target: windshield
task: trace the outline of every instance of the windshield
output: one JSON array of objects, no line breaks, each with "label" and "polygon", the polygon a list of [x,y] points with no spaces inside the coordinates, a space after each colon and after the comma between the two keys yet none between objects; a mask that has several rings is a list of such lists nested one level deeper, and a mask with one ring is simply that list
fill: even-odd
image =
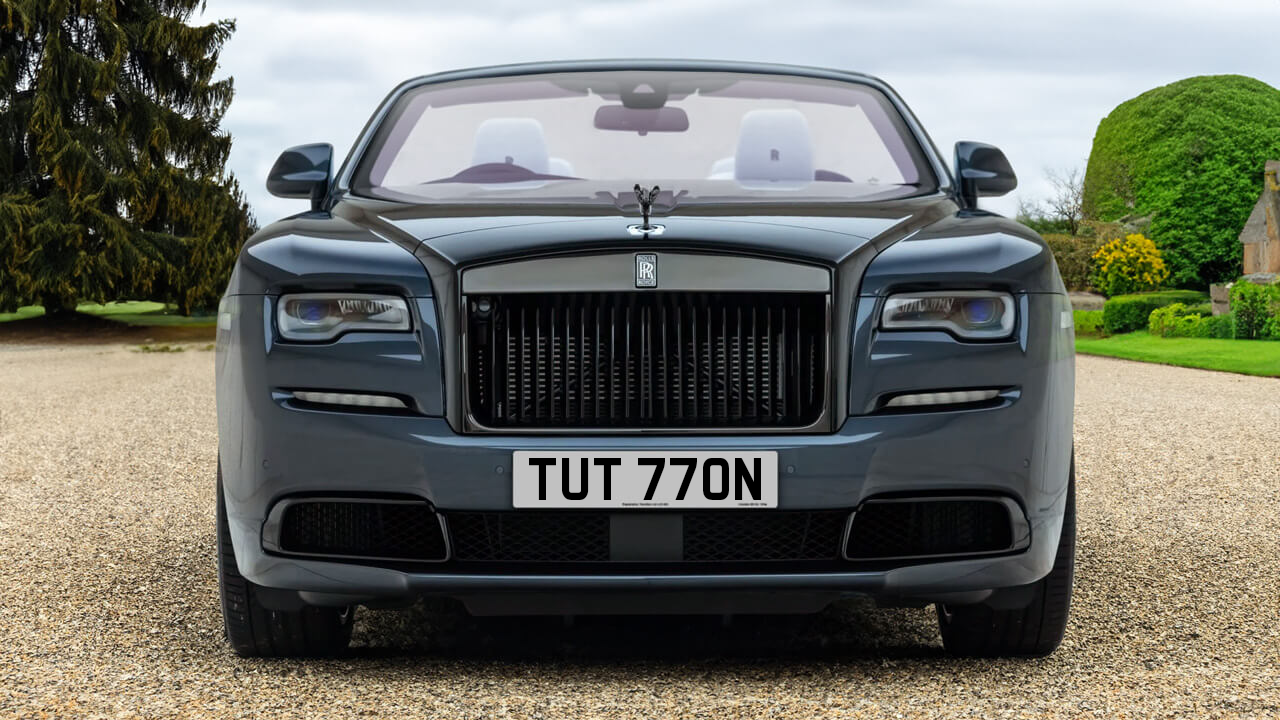
[{"label": "windshield", "polygon": [[488,78],[424,85],[401,96],[378,129],[354,176],[353,188],[358,193],[395,200],[457,202],[634,202],[633,185],[662,187],[656,206],[703,202],[844,201],[899,197],[934,190],[936,183],[917,142],[885,95],[867,85],[804,77],[730,72],[652,71],[594,71]]}]

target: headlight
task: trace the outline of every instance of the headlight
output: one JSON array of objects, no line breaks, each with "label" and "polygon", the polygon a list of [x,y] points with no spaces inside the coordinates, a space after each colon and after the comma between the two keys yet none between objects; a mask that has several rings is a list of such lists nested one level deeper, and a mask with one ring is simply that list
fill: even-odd
[{"label": "headlight", "polygon": [[406,301],[400,297],[366,294],[336,293],[308,293],[281,296],[277,310],[277,324],[281,336],[289,340],[320,341],[332,339],[345,332],[357,330],[390,331],[407,331],[411,328]]},{"label": "headlight", "polygon": [[942,291],[898,294],[890,296],[885,304],[881,320],[881,328],[889,330],[926,329],[947,330],[964,339],[998,339],[1008,337],[1012,332],[1015,321],[1015,308],[1012,296],[1008,293],[989,291]]}]

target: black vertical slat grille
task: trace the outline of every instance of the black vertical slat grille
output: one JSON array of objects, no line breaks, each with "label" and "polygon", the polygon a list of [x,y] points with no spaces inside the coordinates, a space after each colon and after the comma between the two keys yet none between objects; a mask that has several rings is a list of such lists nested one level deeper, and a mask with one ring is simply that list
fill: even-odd
[{"label": "black vertical slat grille", "polygon": [[728,428],[751,427],[804,428],[819,420],[826,400],[826,357],[827,295],[818,293],[699,293],[650,291],[617,293],[513,294],[467,298],[467,372],[469,412],[476,422],[487,428]]}]

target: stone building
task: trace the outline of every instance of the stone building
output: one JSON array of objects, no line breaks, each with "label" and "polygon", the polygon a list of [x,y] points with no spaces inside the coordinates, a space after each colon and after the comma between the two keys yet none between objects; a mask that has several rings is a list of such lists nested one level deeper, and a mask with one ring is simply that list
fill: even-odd
[{"label": "stone building", "polygon": [[1280,273],[1280,161],[1267,161],[1264,171],[1263,190],[1239,237],[1243,247],[1243,270],[1245,275]]},{"label": "stone building", "polygon": [[[1266,284],[1274,281],[1280,273],[1280,161],[1267,161],[1264,167],[1263,190],[1239,237],[1243,252],[1243,280]],[[1221,315],[1229,311],[1229,284],[1215,284],[1210,286],[1213,315]]]}]

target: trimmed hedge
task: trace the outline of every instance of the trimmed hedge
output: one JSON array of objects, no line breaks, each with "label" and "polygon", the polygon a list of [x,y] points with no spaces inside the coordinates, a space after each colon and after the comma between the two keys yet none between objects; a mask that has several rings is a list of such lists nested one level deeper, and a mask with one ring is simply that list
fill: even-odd
[{"label": "trimmed hedge", "polygon": [[1103,312],[1103,328],[1107,334],[1125,333],[1147,328],[1152,311],[1165,306],[1177,303],[1190,304],[1202,304],[1208,297],[1206,293],[1187,290],[1166,290],[1147,293],[1114,296],[1105,302]]},{"label": "trimmed hedge", "polygon": [[1219,316],[1203,315],[1181,303],[1175,303],[1152,311],[1149,318],[1148,329],[1153,336],[1168,337],[1231,338],[1234,334],[1233,316],[1229,314]]},{"label": "trimmed hedge", "polygon": [[1074,328],[1076,336],[1101,336],[1103,333],[1103,310],[1073,310],[1074,324]]}]

